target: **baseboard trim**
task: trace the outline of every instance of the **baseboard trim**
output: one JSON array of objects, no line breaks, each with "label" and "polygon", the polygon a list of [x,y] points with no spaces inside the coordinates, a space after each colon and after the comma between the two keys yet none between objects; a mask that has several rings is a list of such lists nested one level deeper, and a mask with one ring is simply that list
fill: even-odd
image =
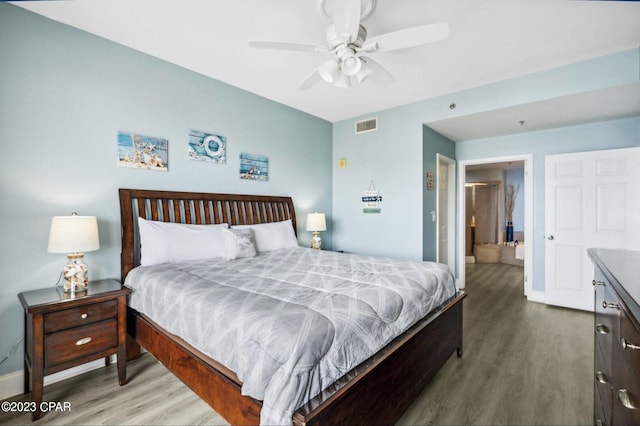
[{"label": "baseboard trim", "polygon": [[[0,376],[0,400],[4,400],[21,394],[23,393],[24,379],[24,371],[18,371]],[[97,360],[49,375],[45,376],[44,381],[44,386],[63,380],[100,368],[104,368],[105,364],[104,357]],[[111,362],[115,363],[117,359],[115,354],[111,356]]]},{"label": "baseboard trim", "polygon": [[9,373],[4,375],[0,377],[0,400],[4,400],[6,399],[23,393],[24,373],[22,370],[17,372]]}]

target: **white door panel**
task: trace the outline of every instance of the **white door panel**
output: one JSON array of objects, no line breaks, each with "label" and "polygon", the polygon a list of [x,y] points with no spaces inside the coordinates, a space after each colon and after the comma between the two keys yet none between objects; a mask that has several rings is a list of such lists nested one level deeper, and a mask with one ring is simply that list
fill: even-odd
[{"label": "white door panel", "polygon": [[438,194],[436,206],[437,214],[437,222],[436,226],[437,232],[437,254],[436,258],[438,262],[447,264],[452,272],[456,272],[455,239],[455,203],[456,161],[440,154],[437,154],[437,188]]},{"label": "white door panel", "polygon": [[438,217],[439,239],[438,262],[448,264],[448,208],[448,173],[446,164],[440,163],[438,171]]},{"label": "white door panel", "polygon": [[546,241],[545,254],[545,303],[593,311],[593,290],[591,284],[593,267],[586,254],[586,249],[592,247],[628,249],[640,248],[640,226],[634,216],[638,213],[640,194],[640,148],[622,149],[547,156],[545,166]]}]

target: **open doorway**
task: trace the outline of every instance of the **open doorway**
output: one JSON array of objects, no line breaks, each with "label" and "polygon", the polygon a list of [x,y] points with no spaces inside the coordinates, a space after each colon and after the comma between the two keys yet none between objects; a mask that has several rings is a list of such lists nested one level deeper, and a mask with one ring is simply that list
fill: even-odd
[{"label": "open doorway", "polygon": [[[496,245],[500,244],[505,240],[502,231],[502,190],[503,184],[502,180],[496,181],[480,178],[474,178],[469,166],[465,184],[465,256],[467,264],[477,262],[478,253],[476,248],[487,244]],[[476,169],[481,173],[493,169]]]},{"label": "open doorway", "polygon": [[[531,165],[531,155],[515,157],[505,157],[477,160],[464,160],[458,162],[458,247],[457,251],[460,285],[464,287],[466,265],[473,262],[486,263],[504,263],[524,267],[523,292],[526,296],[530,292],[532,256],[531,244],[526,244],[531,238],[528,231],[532,215],[531,197],[532,179],[530,171]],[[509,221],[511,226],[507,227]]]}]

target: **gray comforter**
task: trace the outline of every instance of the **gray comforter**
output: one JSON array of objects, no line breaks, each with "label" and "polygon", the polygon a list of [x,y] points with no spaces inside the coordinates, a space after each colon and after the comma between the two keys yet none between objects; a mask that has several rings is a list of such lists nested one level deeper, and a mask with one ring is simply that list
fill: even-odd
[{"label": "gray comforter", "polygon": [[177,335],[234,371],[243,383],[242,393],[263,401],[261,424],[290,424],[295,410],[341,376],[376,352],[455,293],[454,281],[447,267],[441,264],[359,256],[302,248],[277,250],[249,258],[226,261],[221,259],[157,265],[134,268],[124,283],[133,290],[130,305],[170,332]]}]

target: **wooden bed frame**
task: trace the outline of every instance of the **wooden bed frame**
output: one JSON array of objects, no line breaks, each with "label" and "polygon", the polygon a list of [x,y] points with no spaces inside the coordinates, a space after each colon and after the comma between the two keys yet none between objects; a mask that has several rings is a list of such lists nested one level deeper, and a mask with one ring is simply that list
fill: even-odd
[{"label": "wooden bed frame", "polygon": [[[298,425],[335,424],[391,424],[397,421],[426,385],[453,353],[462,356],[462,301],[466,295],[459,291],[456,296],[427,316],[376,354],[355,368],[295,412],[291,423]],[[232,225],[265,223],[291,219],[296,230],[295,211],[291,197],[180,192],[128,189],[119,189],[122,235],[121,272],[123,282],[129,271],[139,264],[139,240],[136,220],[138,216],[158,221],[200,224],[225,223]],[[178,337],[166,331],[132,308],[128,308],[129,356],[139,355],[141,345],[228,421],[232,424],[258,424],[260,420],[261,402],[241,394],[242,383],[232,371],[199,351]]]}]

